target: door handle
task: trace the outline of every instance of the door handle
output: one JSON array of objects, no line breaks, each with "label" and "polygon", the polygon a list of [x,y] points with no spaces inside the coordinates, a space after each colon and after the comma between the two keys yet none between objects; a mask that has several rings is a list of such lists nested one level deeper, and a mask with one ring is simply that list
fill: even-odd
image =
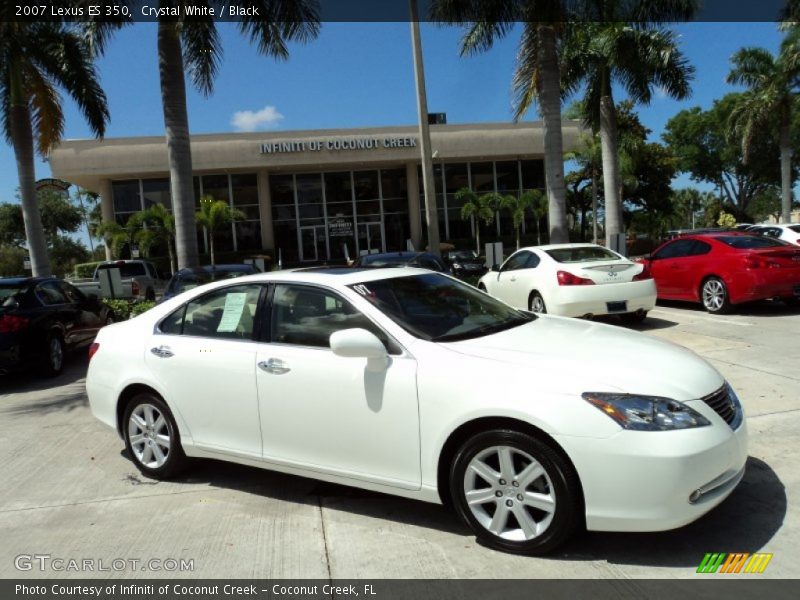
[{"label": "door handle", "polygon": [[266,372],[273,374],[284,374],[290,371],[290,367],[280,359],[271,358],[266,361],[262,361],[258,363],[258,367]]},{"label": "door handle", "polygon": [[517,280],[515,276],[514,278],[513,275],[510,279],[511,282],[515,282]]},{"label": "door handle", "polygon": [[151,353],[158,357],[162,358],[166,358],[174,356],[174,354],[168,346],[160,345],[162,346],[151,348]]}]

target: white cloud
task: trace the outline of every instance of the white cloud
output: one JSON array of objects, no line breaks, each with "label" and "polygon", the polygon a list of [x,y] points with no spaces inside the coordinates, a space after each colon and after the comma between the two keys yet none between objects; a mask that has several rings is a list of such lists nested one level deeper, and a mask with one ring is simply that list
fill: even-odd
[{"label": "white cloud", "polygon": [[256,111],[247,110],[235,112],[231,119],[231,124],[237,131],[248,132],[275,126],[285,117],[273,106],[265,106],[263,109]]}]

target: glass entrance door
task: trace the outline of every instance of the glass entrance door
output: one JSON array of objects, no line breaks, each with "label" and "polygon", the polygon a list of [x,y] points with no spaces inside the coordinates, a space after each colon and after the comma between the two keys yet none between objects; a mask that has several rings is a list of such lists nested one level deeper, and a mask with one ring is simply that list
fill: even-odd
[{"label": "glass entrance door", "polygon": [[320,260],[320,255],[325,256],[325,250],[324,227],[310,226],[300,227],[300,260],[304,262]]},{"label": "glass entrance door", "polygon": [[378,220],[377,222],[359,222],[357,226],[358,236],[358,243],[359,255],[372,254],[382,252],[384,247],[381,224]]}]

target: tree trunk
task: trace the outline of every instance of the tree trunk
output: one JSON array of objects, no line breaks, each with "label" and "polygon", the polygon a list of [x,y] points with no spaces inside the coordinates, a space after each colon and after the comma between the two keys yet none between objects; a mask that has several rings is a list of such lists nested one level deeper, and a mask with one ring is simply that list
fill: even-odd
[{"label": "tree trunk", "polygon": [[195,215],[191,154],[186,99],[183,59],[179,36],[175,23],[160,21],[158,31],[159,69],[170,173],[170,189],[175,225],[176,248],[179,268],[199,266]]},{"label": "tree trunk", "polygon": [[592,171],[592,177],[591,181],[592,189],[592,200],[593,232],[593,237],[592,242],[597,245],[598,241],[598,200],[596,167],[593,164]]},{"label": "tree trunk", "polygon": [[519,250],[520,248],[520,226],[516,226],[516,249]]},{"label": "tree trunk", "polygon": [[543,124],[545,180],[548,202],[550,237],[550,243],[564,243],[569,241],[566,213],[566,193],[564,179],[564,174],[561,120],[560,72],[556,47],[556,35],[553,26],[539,26],[539,34],[541,41],[541,49],[538,58],[541,75],[540,86],[538,91],[540,112]]},{"label": "tree trunk", "polygon": [[479,256],[481,254],[480,235],[480,221],[476,219],[476,225],[475,230],[476,234],[477,250]]},{"label": "tree trunk", "polygon": [[781,125],[780,134],[780,150],[781,172],[782,199],[781,218],[781,223],[791,223],[792,198],[792,178],[791,167],[792,151],[790,137],[790,125],[787,117]]},{"label": "tree trunk", "polygon": [[31,118],[27,102],[22,91],[17,65],[11,65],[10,115],[9,132],[16,159],[20,189],[21,207],[23,216],[27,247],[30,257],[33,276],[48,276],[52,274],[35,186],[35,174],[33,136]]},{"label": "tree trunk", "polygon": [[175,258],[172,244],[172,240],[168,239],[167,240],[168,252],[169,256],[171,275],[174,275],[176,270],[175,265]]},{"label": "tree trunk", "polygon": [[610,89],[610,82],[607,82],[606,93],[601,97],[600,114],[600,130],[603,172],[605,207],[605,231],[606,245],[610,248],[612,236],[624,232],[621,216],[621,204],[619,192],[619,167],[617,141],[617,131],[616,112]]},{"label": "tree trunk", "polygon": [[541,245],[540,223],[541,217],[538,215],[536,215],[536,219],[537,237],[537,245]]},{"label": "tree trunk", "polygon": [[215,267],[215,263],[214,240],[214,234],[213,230],[210,230],[209,239],[210,237],[210,257],[211,265]]}]

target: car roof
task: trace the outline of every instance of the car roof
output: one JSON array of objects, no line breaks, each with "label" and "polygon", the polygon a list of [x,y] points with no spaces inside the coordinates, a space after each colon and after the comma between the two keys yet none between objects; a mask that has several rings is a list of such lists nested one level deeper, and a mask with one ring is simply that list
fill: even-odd
[{"label": "car roof", "polygon": [[204,265],[196,267],[185,267],[176,272],[176,275],[191,273],[210,273],[216,271],[250,270],[256,267],[252,265],[243,263],[234,263],[232,264]]},{"label": "car roof", "polygon": [[535,250],[546,251],[556,249],[574,248],[595,247],[602,247],[597,244],[589,243],[565,243],[561,244],[552,244],[537,246],[531,246],[520,248],[519,251],[526,250],[531,251]]},{"label": "car roof", "polygon": [[[237,285],[248,282],[270,282],[274,281],[304,283],[335,286],[340,285],[344,286],[366,282],[415,275],[431,275],[431,270],[410,267],[380,268],[336,267],[312,267],[305,269],[274,271],[243,276],[235,279]],[[213,282],[212,286],[230,284],[230,281]]]},{"label": "car roof", "polygon": [[49,280],[57,279],[54,277],[37,277],[27,276],[25,277],[6,277],[0,278],[0,286],[15,286],[19,287]]}]

